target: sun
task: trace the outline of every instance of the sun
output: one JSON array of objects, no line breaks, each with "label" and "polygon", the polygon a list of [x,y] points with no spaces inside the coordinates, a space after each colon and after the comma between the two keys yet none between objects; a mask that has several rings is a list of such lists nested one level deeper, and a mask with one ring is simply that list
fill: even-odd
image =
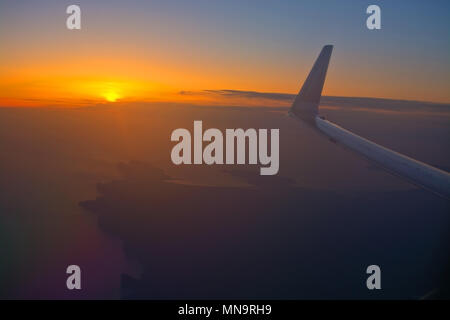
[{"label": "sun", "polygon": [[105,99],[109,102],[116,102],[120,97],[120,96],[117,92],[113,91],[108,91],[103,95]]}]

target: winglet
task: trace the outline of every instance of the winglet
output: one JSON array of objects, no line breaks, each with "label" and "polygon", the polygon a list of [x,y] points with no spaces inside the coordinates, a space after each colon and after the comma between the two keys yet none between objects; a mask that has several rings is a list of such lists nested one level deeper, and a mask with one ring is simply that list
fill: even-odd
[{"label": "winglet", "polygon": [[314,123],[315,118],[318,113],[318,108],[326,75],[333,47],[332,45],[325,45],[323,48],[302,87],[295,99],[289,113],[294,115],[303,120],[309,123]]}]

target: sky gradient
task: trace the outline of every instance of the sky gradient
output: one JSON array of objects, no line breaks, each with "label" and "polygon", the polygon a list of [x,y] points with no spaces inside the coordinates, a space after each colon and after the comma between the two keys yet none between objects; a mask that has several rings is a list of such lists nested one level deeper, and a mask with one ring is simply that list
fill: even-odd
[{"label": "sky gradient", "polygon": [[[1,1],[0,8],[0,106],[42,106],[46,105],[75,106],[119,100],[142,101],[201,101],[205,95],[186,95],[179,92],[197,92],[226,89],[265,92],[297,93],[323,45],[332,43],[335,47],[323,94],[334,96],[351,96],[417,100],[449,103],[450,99],[450,65],[448,57],[450,45],[450,4],[446,1],[266,1],[76,1],[82,11],[82,29],[78,31],[66,29],[66,9],[73,1],[41,1],[39,6],[29,1]],[[365,27],[366,9],[369,4],[378,4],[382,11],[382,30],[370,31]]]}]

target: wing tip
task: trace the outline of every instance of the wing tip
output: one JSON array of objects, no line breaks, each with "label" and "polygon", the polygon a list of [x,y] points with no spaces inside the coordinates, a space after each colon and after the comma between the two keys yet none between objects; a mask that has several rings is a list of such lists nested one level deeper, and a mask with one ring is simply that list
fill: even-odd
[{"label": "wing tip", "polygon": [[318,115],[318,109],[328,67],[334,45],[328,44],[323,47],[301,89],[296,97],[290,110],[291,113],[308,122],[314,122],[314,118]]}]

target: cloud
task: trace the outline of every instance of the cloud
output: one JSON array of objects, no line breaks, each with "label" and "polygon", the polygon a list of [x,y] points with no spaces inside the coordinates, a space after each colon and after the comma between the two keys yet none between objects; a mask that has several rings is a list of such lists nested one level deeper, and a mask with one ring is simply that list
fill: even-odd
[{"label": "cloud", "polygon": [[[446,115],[450,115],[450,104],[407,100],[400,100],[381,98],[355,97],[327,96],[322,96],[321,101],[321,107],[326,108],[332,107],[336,108],[340,108],[348,110],[372,112],[389,111],[399,113],[440,113]],[[246,101],[252,104],[256,103],[267,104],[273,103],[273,106],[284,106],[288,107],[293,101],[296,95],[295,94],[266,92],[235,90],[224,89],[224,90],[181,91],[180,90],[179,95],[192,96],[200,96],[221,99],[225,103],[237,99],[243,105]]]},{"label": "cloud", "polygon": [[179,94],[186,96],[200,96],[214,98],[220,98],[225,100],[223,101],[229,101],[235,99],[239,99],[240,101],[263,100],[270,100],[274,102],[281,103],[291,103],[295,97],[293,94],[281,93],[263,92],[251,91],[235,90],[226,89],[222,90],[213,90],[191,91],[180,91]]}]

